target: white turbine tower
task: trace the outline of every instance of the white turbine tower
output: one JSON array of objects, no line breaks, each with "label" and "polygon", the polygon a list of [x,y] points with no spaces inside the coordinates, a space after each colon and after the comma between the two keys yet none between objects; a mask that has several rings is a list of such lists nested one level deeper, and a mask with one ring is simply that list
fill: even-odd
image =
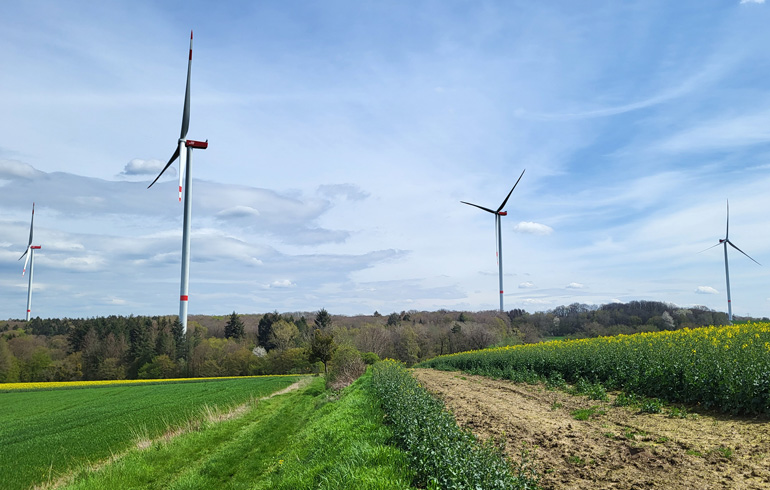
[{"label": "white turbine tower", "polygon": [[179,319],[185,334],[187,329],[187,315],[189,295],[190,232],[191,224],[191,162],[193,149],[207,149],[208,141],[204,142],[186,139],[189,125],[190,113],[190,87],[193,34],[191,30],[186,87],[182,120],[181,132],[178,141],[178,145],[167,164],[156,178],[147,188],[151,187],[178,157],[180,161],[179,174],[179,200],[182,201],[182,180],[184,174],[184,210],[182,256]]},{"label": "white turbine tower", "polygon": [[34,204],[33,202],[29,239],[27,248],[19,259],[27,257],[25,261],[22,276],[26,273],[27,265],[29,265],[28,288],[26,315],[26,321],[30,321],[31,309],[32,286],[33,280],[34,258],[34,251],[41,249],[41,246],[32,245],[33,241],[34,223]]},{"label": "white turbine tower", "polygon": [[525,170],[523,170],[520,176],[500,206],[494,211],[488,208],[475,204],[469,202],[461,201],[462,203],[473,206],[495,215],[496,245],[496,253],[498,261],[499,275],[500,312],[504,312],[504,306],[503,297],[504,293],[503,284],[503,272],[502,247],[501,216],[506,216],[507,212],[502,210],[505,206],[511,194],[523,176]]},{"label": "white turbine tower", "polygon": [[727,206],[726,234],[724,239],[719,239],[719,242],[706,250],[713,248],[720,245],[724,245],[724,255],[725,265],[726,283],[728,306],[728,318],[730,323],[732,324],[733,315],[732,314],[731,296],[729,275],[728,256],[728,250],[727,246],[729,245],[738,251],[757,264],[760,265],[757,261],[744,252],[729,240],[729,200]]}]

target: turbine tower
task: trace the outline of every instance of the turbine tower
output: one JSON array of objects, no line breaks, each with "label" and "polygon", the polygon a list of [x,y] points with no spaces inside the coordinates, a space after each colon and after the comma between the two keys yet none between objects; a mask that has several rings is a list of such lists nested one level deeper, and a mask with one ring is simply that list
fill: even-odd
[{"label": "turbine tower", "polygon": [[179,201],[182,202],[182,182],[184,174],[184,210],[182,256],[179,318],[184,334],[187,330],[187,315],[189,295],[190,232],[191,224],[191,186],[192,182],[191,169],[192,149],[207,149],[208,141],[204,142],[186,139],[189,126],[190,112],[190,86],[192,55],[193,32],[191,31],[186,87],[180,136],[178,140],[178,145],[167,164],[156,178],[147,188],[152,186],[178,157],[180,162],[179,171]]},{"label": "turbine tower", "polygon": [[504,312],[503,296],[504,292],[503,285],[503,272],[502,249],[501,216],[506,216],[507,212],[502,210],[505,206],[511,194],[523,176],[525,170],[523,170],[519,178],[514,185],[511,190],[498,208],[494,211],[488,208],[475,204],[469,202],[461,201],[462,203],[473,206],[495,215],[496,247],[496,252],[499,271],[499,283],[500,305],[500,311]]},{"label": "turbine tower", "polygon": [[726,234],[724,239],[719,239],[719,242],[706,250],[713,248],[720,245],[724,246],[725,271],[726,277],[726,282],[728,305],[728,320],[731,325],[733,316],[732,313],[731,296],[729,275],[728,256],[728,250],[727,246],[729,245],[738,251],[757,264],[760,265],[757,261],[744,252],[729,240],[729,199],[727,202],[727,207]]},{"label": "turbine tower", "polygon": [[34,221],[34,201],[33,203],[29,239],[27,248],[19,259],[27,257],[25,261],[22,276],[25,274],[28,263],[29,265],[28,287],[26,316],[26,321],[30,321],[31,309],[32,286],[33,280],[34,256],[34,251],[41,249],[41,246],[32,245],[33,241]]}]

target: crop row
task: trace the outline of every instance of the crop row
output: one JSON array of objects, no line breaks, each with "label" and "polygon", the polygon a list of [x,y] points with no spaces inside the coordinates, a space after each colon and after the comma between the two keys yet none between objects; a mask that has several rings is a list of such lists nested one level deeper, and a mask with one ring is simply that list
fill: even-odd
[{"label": "crop row", "polygon": [[742,325],[710,327],[587,339],[559,341],[497,348],[438,357],[421,364],[425,367],[465,371],[483,375],[510,379],[537,378],[574,383],[583,380],[602,384],[608,389],[616,389],[675,402],[697,405],[727,413],[748,414],[770,414],[770,323],[751,323]]},{"label": "crop row", "polygon": [[386,417],[386,421],[392,428],[396,445],[408,453],[411,468],[416,471],[414,485],[420,488],[439,489],[519,489],[536,488],[536,480],[522,466],[516,474],[494,445],[479,443],[470,431],[459,428],[451,414],[445,410],[442,403],[431,396],[398,361],[388,360],[375,364],[373,371],[374,388],[381,401]]}]

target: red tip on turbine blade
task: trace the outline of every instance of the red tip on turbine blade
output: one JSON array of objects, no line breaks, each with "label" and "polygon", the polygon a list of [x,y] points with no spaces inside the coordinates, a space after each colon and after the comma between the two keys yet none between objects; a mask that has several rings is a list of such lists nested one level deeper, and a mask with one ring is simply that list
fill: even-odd
[{"label": "red tip on turbine blade", "polygon": [[180,298],[181,301],[188,301],[188,298],[190,298],[186,295],[181,295]]},{"label": "red tip on turbine blade", "polygon": [[503,292],[501,289],[500,294],[504,294],[504,290]]}]

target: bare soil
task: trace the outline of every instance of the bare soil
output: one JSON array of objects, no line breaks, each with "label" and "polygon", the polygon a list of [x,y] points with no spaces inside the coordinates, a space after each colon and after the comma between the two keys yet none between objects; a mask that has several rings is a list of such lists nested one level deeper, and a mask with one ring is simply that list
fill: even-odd
[{"label": "bare soil", "polygon": [[[452,372],[418,369],[413,373],[424,387],[441,398],[454,414],[459,424],[485,440],[491,437],[504,442],[509,456],[516,462],[523,445],[530,449],[544,489],[665,489],[669,490],[752,489],[770,489],[770,421],[766,418],[742,418],[702,413],[683,418],[670,418],[666,413],[648,414],[626,407],[616,407],[610,402],[597,401],[536,385],[521,384]],[[589,420],[577,420],[574,412],[594,408]]]}]

